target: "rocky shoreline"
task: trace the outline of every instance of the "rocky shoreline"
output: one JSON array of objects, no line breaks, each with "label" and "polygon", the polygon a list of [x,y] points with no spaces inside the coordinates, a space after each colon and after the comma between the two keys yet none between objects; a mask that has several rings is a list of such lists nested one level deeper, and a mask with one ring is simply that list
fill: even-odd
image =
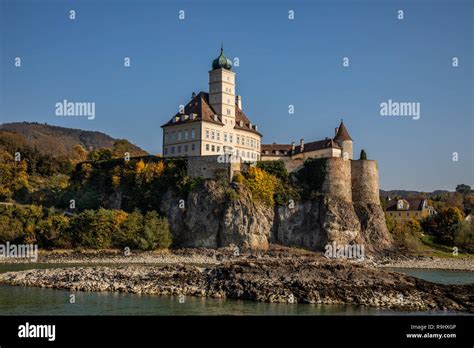
[{"label": "rocky shoreline", "polygon": [[[234,247],[217,249],[201,248],[192,248],[158,251],[142,252],[132,251],[127,256],[123,250],[53,250],[49,251],[43,250],[39,252],[37,263],[48,264],[85,264],[98,265],[120,264],[127,265],[140,264],[159,265],[172,264],[215,265],[227,260],[234,260],[236,256]],[[352,261],[381,268],[407,268],[474,271],[474,258],[465,257],[447,258],[396,255],[369,257],[362,261]],[[269,250],[238,250],[238,258],[253,257],[294,257],[304,256],[322,259],[324,254],[305,250],[271,245]],[[0,264],[33,264],[32,260],[19,258],[0,258]]]},{"label": "rocky shoreline", "polygon": [[25,258],[0,258],[0,264],[32,264],[36,263],[47,264],[145,264],[216,264],[220,262],[219,257],[220,253],[216,253],[209,249],[182,249],[171,252],[167,250],[161,251],[140,252],[132,251],[127,255],[124,251],[118,250],[64,250],[40,251],[36,262]]},{"label": "rocky shoreline", "polygon": [[141,294],[176,295],[239,299],[266,302],[289,303],[347,304],[378,307],[390,309],[423,311],[428,310],[447,310],[474,313],[474,284],[464,285],[441,285],[360,263],[309,256],[303,253],[289,257],[270,255],[254,255],[225,259],[217,263],[201,267],[187,264],[149,265],[120,265],[112,267],[102,266],[47,269],[38,269],[0,274],[0,283],[14,285],[61,289],[72,291],[111,291]]}]

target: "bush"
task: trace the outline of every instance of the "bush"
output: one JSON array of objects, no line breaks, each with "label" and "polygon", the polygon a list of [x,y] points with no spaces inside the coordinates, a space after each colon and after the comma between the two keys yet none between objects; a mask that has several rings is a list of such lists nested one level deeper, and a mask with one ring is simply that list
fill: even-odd
[{"label": "bush", "polygon": [[262,169],[268,173],[273,175],[279,179],[283,181],[287,181],[289,176],[283,161],[279,160],[277,161],[263,161],[257,162],[257,167],[261,169]]},{"label": "bush", "polygon": [[325,179],[326,173],[326,168],[327,158],[312,158],[306,160],[302,169],[301,169],[296,173],[296,177],[299,182],[301,187],[302,195],[305,198],[311,198],[315,196],[321,192],[322,185]]},{"label": "bush", "polygon": [[152,211],[145,214],[143,221],[143,227],[135,237],[135,243],[136,247],[142,250],[152,250],[158,248],[162,249],[170,246],[172,241],[168,223],[167,219],[159,217],[156,211]]},{"label": "bush", "polygon": [[394,237],[394,239],[399,248],[403,248],[413,252],[419,251],[422,247],[421,236],[421,228],[420,223],[413,218],[406,222],[402,222],[396,221],[392,223],[392,222],[387,221],[387,226]]},{"label": "bush", "polygon": [[472,221],[462,221],[458,226],[454,234],[454,244],[464,249],[466,249],[470,252],[474,252],[474,232],[471,226]]},{"label": "bush", "polygon": [[274,196],[276,187],[278,182],[276,177],[259,168],[255,167],[250,167],[246,175],[245,185],[251,190],[253,197],[269,205],[274,205]]},{"label": "bush", "polygon": [[234,182],[242,184],[245,182],[245,178],[240,172],[236,172],[233,177],[233,182]]},{"label": "bush", "polygon": [[436,215],[428,217],[422,221],[423,230],[432,235],[436,237],[439,242],[448,244],[449,245],[454,245],[456,231],[458,230],[460,225],[463,221],[463,213],[459,208],[455,207],[448,207],[440,210]]},{"label": "bush", "polygon": [[159,217],[155,211],[147,212],[144,216],[138,211],[129,214],[120,210],[107,210],[102,208],[98,210],[86,210],[77,215],[70,218],[53,209],[45,211],[39,206],[0,205],[0,243],[4,244],[8,241],[14,243],[38,243],[39,247],[46,248],[59,247],[63,248],[72,247],[103,249],[113,247],[149,250],[157,248],[168,248],[172,241],[167,219]]},{"label": "bush", "polygon": [[69,227],[69,218],[57,212],[51,207],[43,217],[37,224],[35,230],[36,237],[38,244],[45,248],[58,247],[66,247],[70,246],[70,241],[66,233]]}]

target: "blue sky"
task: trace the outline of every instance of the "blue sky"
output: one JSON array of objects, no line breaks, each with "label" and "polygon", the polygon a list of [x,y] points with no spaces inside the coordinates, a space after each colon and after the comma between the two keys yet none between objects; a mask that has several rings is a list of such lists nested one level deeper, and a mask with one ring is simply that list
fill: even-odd
[{"label": "blue sky", "polygon": [[[209,68],[223,41],[227,57],[240,59],[240,66],[233,69],[237,74],[237,93],[243,96],[243,109],[264,135],[263,143],[319,140],[332,134],[342,117],[354,141],[355,157],[363,147],[370,158],[379,160],[382,189],[453,190],[457,183],[473,185],[473,0],[350,1],[130,1],[49,1],[0,0],[0,122],[31,121],[104,132],[116,138],[126,138],[152,153],[161,152],[162,132],[160,126],[183,104],[189,101],[192,91],[207,91]],[[96,102],[96,119],[55,117],[55,104],[63,100]],[[390,100],[404,102],[420,102],[421,119],[380,116],[380,103]],[[22,57],[22,68],[14,68],[14,57]],[[123,57],[131,57],[131,68],[123,67]],[[342,67],[342,57],[350,57],[350,67]],[[398,9],[404,9],[404,21],[397,20]],[[452,68],[452,57],[459,57],[459,67]],[[68,11],[76,10],[76,20],[69,20]],[[295,20],[288,20],[288,10],[295,10]],[[288,104],[295,105],[295,114],[288,114]],[[185,10],[185,20],[178,20],[179,10]],[[459,161],[452,161],[453,152],[459,152]]]}]

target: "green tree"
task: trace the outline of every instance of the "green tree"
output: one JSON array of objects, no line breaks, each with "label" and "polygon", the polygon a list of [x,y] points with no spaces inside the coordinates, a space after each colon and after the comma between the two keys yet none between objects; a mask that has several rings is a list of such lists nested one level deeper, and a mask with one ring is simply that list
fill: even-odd
[{"label": "green tree", "polygon": [[449,207],[442,209],[435,215],[427,218],[422,221],[423,230],[433,235],[438,238],[440,242],[445,243],[449,245],[453,245],[455,237],[455,234],[458,229],[460,224],[464,219],[463,213],[459,208],[455,207]]},{"label": "green tree", "polygon": [[459,184],[458,186],[457,184],[455,191],[464,195],[469,194],[471,191],[471,187],[468,185],[463,184]]},{"label": "green tree", "polygon": [[261,169],[262,169],[268,173],[273,175],[279,179],[283,181],[287,181],[289,176],[283,161],[279,160],[275,161],[259,161],[256,166]]}]

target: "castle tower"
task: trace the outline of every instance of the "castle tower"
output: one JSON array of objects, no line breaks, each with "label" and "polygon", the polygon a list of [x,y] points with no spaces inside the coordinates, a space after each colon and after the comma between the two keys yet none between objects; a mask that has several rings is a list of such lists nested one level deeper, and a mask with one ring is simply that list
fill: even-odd
[{"label": "castle tower", "polygon": [[335,141],[342,147],[342,157],[348,156],[346,157],[349,159],[353,159],[353,141],[348,132],[342,120],[338,128],[336,128],[336,134],[334,140]]},{"label": "castle tower", "polygon": [[230,60],[225,57],[223,47],[221,47],[221,54],[212,62],[212,69],[209,73],[209,102],[210,104],[217,114],[222,115],[223,122],[232,120],[233,122],[235,119],[235,106],[236,102],[235,89],[235,73],[231,71],[232,65]]}]

